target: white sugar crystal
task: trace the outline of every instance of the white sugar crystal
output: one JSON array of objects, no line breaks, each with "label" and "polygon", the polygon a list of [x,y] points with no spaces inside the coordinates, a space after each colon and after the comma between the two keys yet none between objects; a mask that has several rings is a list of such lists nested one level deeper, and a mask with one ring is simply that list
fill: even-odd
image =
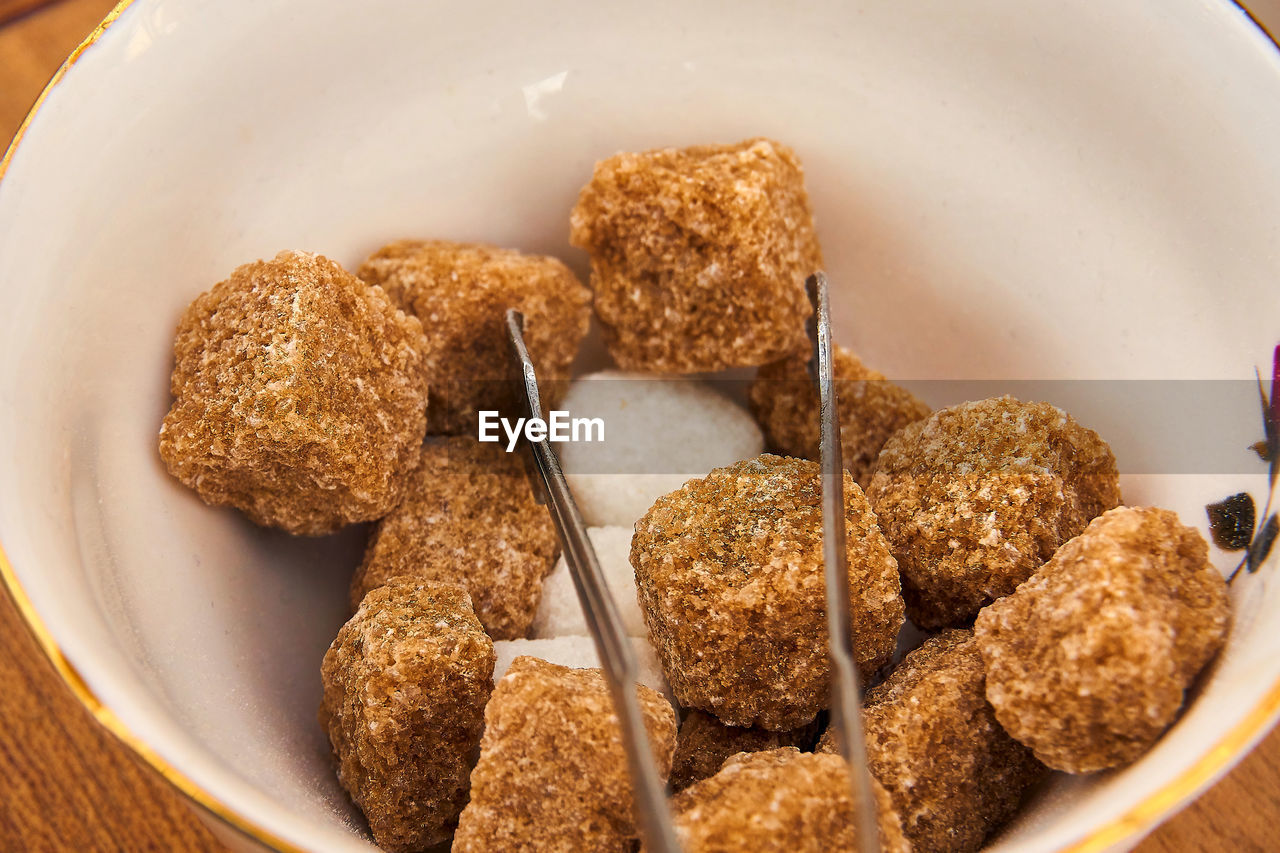
[{"label": "white sugar crystal", "polygon": [[632,473],[602,474],[566,474],[568,482],[587,524],[633,527],[659,497],[679,489],[691,478],[704,475],[717,465],[711,465],[704,471],[686,474],[654,474]]},{"label": "white sugar crystal", "polygon": [[[616,604],[627,635],[635,637],[648,637],[637,597],[634,572],[629,559],[632,529],[627,527],[594,527],[587,530],[599,560],[608,587]],[[539,607],[531,627],[531,637],[546,638],[574,635],[588,636],[588,629],[566,561],[562,553],[553,571],[544,581]]]},{"label": "white sugar crystal", "polygon": [[[591,638],[584,636],[567,636],[549,639],[520,639],[494,642],[496,661],[494,671],[495,683],[503,677],[516,657],[523,655],[528,655],[553,663],[574,668],[599,668],[600,664]],[[632,645],[637,661],[639,683],[659,691],[670,701],[675,701],[654,651],[647,638],[631,638]]]},{"label": "white sugar crystal", "polygon": [[704,381],[675,377],[658,377],[619,371],[604,371],[582,377],[571,384],[561,407],[574,418],[602,418],[605,424],[605,442],[572,442],[559,445],[561,462],[586,523],[592,526],[633,526],[657,498],[679,488],[690,478],[703,476],[713,469],[758,456],[764,449],[763,435],[747,411]]}]

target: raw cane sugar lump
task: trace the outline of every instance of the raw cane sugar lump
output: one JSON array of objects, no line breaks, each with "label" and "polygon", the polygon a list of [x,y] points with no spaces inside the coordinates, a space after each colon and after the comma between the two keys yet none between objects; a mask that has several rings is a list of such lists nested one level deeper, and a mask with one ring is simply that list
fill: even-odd
[{"label": "raw cane sugar lump", "polygon": [[591,181],[582,191],[571,216],[570,242],[590,254],[595,307],[609,352],[622,369],[667,373],[687,373],[761,364],[806,347],[804,320],[811,313],[802,282],[823,265],[800,162],[791,148],[763,138],[735,144],[622,153],[597,163]]},{"label": "raw cane sugar lump", "polygon": [[1175,513],[1162,509],[1121,507],[1105,513],[1060,548],[1046,564],[1011,595],[983,609],[974,629],[986,671],[986,694],[1001,725],[1048,766],[1071,773],[1085,773],[1130,763],[1149,749],[1179,714],[1187,687],[1224,643],[1230,620],[1230,603],[1224,578],[1208,562],[1208,546],[1198,531],[1180,524]]},{"label": "raw cane sugar lump", "polygon": [[478,442],[473,436],[461,436],[427,442],[421,449],[421,458],[408,480],[403,501],[376,525],[371,534],[363,560],[352,579],[351,596],[353,607],[372,589],[399,575],[459,584],[469,591],[480,622],[494,639],[524,637],[538,607],[543,579],[554,565],[559,543],[546,507],[537,503],[519,455],[507,452],[498,444]]},{"label": "raw cane sugar lump", "polygon": [[233,505],[258,524],[305,535],[327,534],[347,524],[379,518],[397,504],[425,431],[427,394],[421,354],[426,340],[418,320],[399,311],[380,288],[370,287],[324,256],[286,250],[270,260],[246,264],[192,302],[182,316],[175,340],[171,390],[174,400],[159,433],[159,452],[171,474],[196,491],[208,505]]},{"label": "raw cane sugar lump", "polygon": [[[837,755],[800,752],[794,748],[786,747],[767,751],[736,755],[728,759],[716,774],[685,789],[671,800],[677,837],[685,853],[857,853],[855,814],[849,771],[844,760]],[[881,849],[887,853],[910,853],[911,847],[904,837],[900,822],[884,789],[873,781]]]},{"label": "raw cane sugar lump", "polygon": [[[629,560],[632,531],[629,527],[590,527],[587,532],[600,564],[609,591],[615,603],[626,634],[631,637],[647,638],[647,632],[637,599],[635,576]],[[566,559],[562,554],[551,573],[543,582],[542,595],[531,627],[531,637],[548,638],[567,636],[589,636],[589,630]]]},{"label": "raw cane sugar lump", "polygon": [[[831,754],[803,753],[792,746],[752,753],[740,753],[729,758],[715,775],[696,783],[676,795],[671,802],[676,835],[685,853],[736,853],[747,850],[759,853],[857,853],[855,814],[847,765],[841,757]],[[877,808],[880,850],[890,853],[909,853],[912,849],[903,834],[901,823],[883,787],[871,780]]]},{"label": "raw cane sugar lump", "polygon": [[[578,669],[597,669],[601,664],[591,637],[575,635],[541,639],[521,639],[496,641],[494,645],[496,657],[494,672],[495,682],[504,676],[516,658],[523,656],[531,656],[551,663]],[[647,639],[642,637],[630,637],[630,641],[637,663],[637,682],[660,693],[671,702],[673,698],[653,648]]]},{"label": "raw cane sugar lump", "polygon": [[1117,467],[1109,446],[1097,434],[1047,403],[1025,403],[1007,396],[956,405],[909,425],[890,438],[882,450],[866,493],[899,565],[908,615],[915,624],[928,629],[968,626],[982,607],[1008,594],[1040,567],[1063,542],[1082,531],[1091,519],[1120,503]]},{"label": "raw cane sugar lump", "polygon": [[[650,636],[677,699],[683,705],[712,713],[729,725],[784,731],[807,724],[830,703],[824,566],[822,554],[821,480],[818,463],[766,455],[714,471],[659,499],[635,527],[631,559]],[[863,674],[874,673],[892,654],[904,616],[897,567],[862,492],[845,473],[846,525],[854,656]]]},{"label": "raw cane sugar lump", "polygon": [[425,379],[431,387],[430,434],[476,434],[478,410],[496,410],[511,418],[518,411],[508,383],[508,345],[504,313],[510,308],[521,310],[525,319],[524,337],[545,392],[544,409],[553,403],[558,381],[569,379],[569,367],[588,328],[590,292],[560,260],[481,244],[407,240],[389,244],[372,254],[358,270],[363,280],[383,286],[395,304],[422,320],[427,342],[423,351]]},{"label": "raw cane sugar lump", "polygon": [[469,596],[461,587],[400,578],[371,592],[340,632],[324,657],[322,672],[324,691],[319,716],[337,758],[339,780],[366,817],[377,843],[387,851],[420,851],[448,839],[466,802],[471,771],[482,730],[484,709],[493,688],[494,647],[472,611]]},{"label": "raw cane sugar lump", "polygon": [[[986,837],[1014,816],[1027,789],[1046,775],[1048,770],[1021,744],[1004,732],[985,696],[984,665],[971,630],[952,629],[930,639],[908,655],[883,683],[868,691],[863,711],[869,770],[888,792],[913,850],[958,853],[980,850]],[[836,751],[830,728],[818,749]]]},{"label": "raw cane sugar lump", "polygon": [[690,378],[664,377],[618,371],[601,371],[573,380],[561,405],[574,418],[599,418],[605,425],[604,442],[572,442],[560,445],[561,462],[571,489],[588,524],[632,527],[657,498],[682,486],[685,481],[720,466],[755,457],[765,449],[762,433],[748,412],[710,383]]},{"label": "raw cane sugar lump", "polygon": [[[867,367],[849,350],[837,346],[834,353],[833,364],[839,411],[840,442],[844,466],[860,486],[867,487],[880,450],[888,438],[904,426],[929,416],[931,409],[908,390],[887,380],[884,375]],[[771,448],[782,454],[819,461],[820,420],[818,396],[809,372],[810,357],[798,354],[762,366],[749,389],[749,399],[753,413],[764,430]]]},{"label": "raw cane sugar lump", "polygon": [[[630,555],[650,636],[679,703],[713,713],[728,725],[783,731],[805,725],[829,704],[824,565],[822,555],[821,482],[817,463],[767,455],[713,471],[659,500],[637,524]],[[862,673],[873,673],[890,657],[904,616],[896,564],[861,491],[845,473],[846,527],[854,653]]]},{"label": "raw cane sugar lump", "polygon": [[[570,669],[530,657],[518,657],[497,685],[485,713],[485,725],[479,760],[471,776],[471,799],[461,816],[452,849],[455,853],[488,853],[492,851],[632,851],[638,838],[632,789],[619,723],[605,679],[599,670]],[[661,779],[667,778],[676,736],[675,712],[665,698],[646,687],[637,687],[639,703]]]},{"label": "raw cane sugar lump", "polygon": [[759,728],[744,728],[726,725],[713,715],[695,709],[689,711],[679,729],[670,780],[671,790],[678,792],[697,782],[715,775],[727,759],[735,754],[760,752],[788,746],[804,750],[812,746],[817,733],[817,722],[786,732],[774,732]]}]

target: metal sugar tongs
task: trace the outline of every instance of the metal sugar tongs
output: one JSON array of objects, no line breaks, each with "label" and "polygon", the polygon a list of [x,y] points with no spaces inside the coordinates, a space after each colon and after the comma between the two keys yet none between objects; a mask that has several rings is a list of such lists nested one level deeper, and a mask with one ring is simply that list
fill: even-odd
[{"label": "metal sugar tongs", "polygon": [[[843,471],[832,360],[834,351],[826,276],[819,271],[806,280],[806,290],[814,312],[807,325],[814,354],[810,366],[820,402],[823,541],[829,650],[832,668],[832,722],[841,754],[849,766],[855,818],[855,840],[859,853],[875,853],[880,847],[877,816],[862,727],[860,677],[853,655],[845,527]],[[582,520],[550,442],[545,439],[527,442],[535,474],[535,493],[549,506],[566,559],[619,718],[637,809],[637,823],[646,849],[655,853],[680,853],[663,785],[654,762],[635,691],[637,664]],[[521,404],[523,417],[542,417],[535,369],[523,339],[523,314],[513,309],[505,313],[517,399]]]},{"label": "metal sugar tongs", "polygon": [[[617,713],[635,799],[637,824],[646,851],[653,853],[680,853],[681,849],[675,835],[665,789],[656,766],[636,692],[638,666],[579,511],[548,438],[525,442],[532,457],[534,489],[540,501],[548,504],[571,575]],[[524,317],[519,311],[510,308],[505,315],[516,394],[525,418],[542,418],[536,371],[523,338]]]},{"label": "metal sugar tongs", "polygon": [[849,766],[855,816],[857,850],[872,853],[880,848],[877,813],[867,761],[865,737],[862,723],[860,677],[853,653],[846,541],[843,466],[839,430],[838,402],[834,385],[833,351],[828,284],[825,274],[817,271],[804,282],[814,315],[807,323],[813,354],[809,369],[817,390],[820,406],[820,452],[822,484],[823,552],[825,573],[829,654],[832,668],[832,703],[830,724],[836,734],[838,749]]}]

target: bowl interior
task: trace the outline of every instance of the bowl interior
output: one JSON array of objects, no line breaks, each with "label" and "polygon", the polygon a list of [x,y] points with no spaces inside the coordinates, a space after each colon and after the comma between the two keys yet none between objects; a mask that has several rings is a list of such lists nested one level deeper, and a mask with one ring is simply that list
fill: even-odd
[{"label": "bowl interior", "polygon": [[[481,240],[562,256],[585,277],[584,257],[567,246],[567,214],[594,161],[618,150],[774,136],[801,154],[833,282],[840,338],[892,377],[921,380],[1191,380],[1163,410],[1112,404],[1080,418],[1117,443],[1127,502],[1167,505],[1203,529],[1205,503],[1245,489],[1262,496],[1266,476],[1243,448],[1261,436],[1252,374],[1276,342],[1280,261],[1280,61],[1273,46],[1227,3],[1115,0],[1104,12],[1086,0],[1033,9],[1012,0],[974,0],[960,16],[943,3],[526,3],[331,2],[136,0],[52,92],[15,154],[0,189],[0,438],[10,460],[0,487],[0,541],[27,596],[88,688],[161,758],[248,822],[304,849],[369,850],[360,821],[336,784],[316,717],[320,658],[346,615],[346,583],[360,556],[363,530],[308,541],[254,528],[233,511],[209,509],[162,470],[155,435],[168,403],[171,334],[182,307],[240,263],[292,247],[322,252],[352,267],[381,243],[407,235]],[[1270,568],[1236,585],[1237,617],[1229,649],[1198,687],[1198,701],[1150,755],[1124,771],[1087,779],[1055,778],[992,849],[1047,852],[1087,838],[1111,842],[1166,810],[1247,746],[1280,698],[1280,598]],[[1241,448],[1239,461],[1194,466],[1140,449],[1186,418],[1206,443]],[[936,404],[959,386],[937,386]]]}]

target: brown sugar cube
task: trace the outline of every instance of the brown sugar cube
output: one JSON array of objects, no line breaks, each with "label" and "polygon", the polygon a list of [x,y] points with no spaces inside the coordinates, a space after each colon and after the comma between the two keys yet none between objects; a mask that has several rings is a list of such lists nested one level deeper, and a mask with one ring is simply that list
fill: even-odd
[{"label": "brown sugar cube", "polygon": [[[978,851],[988,835],[1013,817],[1026,790],[1047,774],[1047,769],[1022,745],[1005,733],[986,698],[983,663],[971,630],[951,630],[930,639],[908,655],[883,683],[867,692],[864,717],[869,770],[887,791],[914,851]],[[830,728],[820,744],[819,751],[836,751]]]},{"label": "brown sugar cube", "polygon": [[1224,580],[1208,561],[1208,546],[1198,531],[1180,524],[1175,513],[1163,509],[1123,507],[1106,512],[1062,548],[1012,595],[984,608],[975,625],[976,640],[986,668],[986,695],[1003,727],[1050,767],[1072,773],[1084,773],[1129,763],[1149,749],[1178,715],[1188,685],[1224,643],[1230,621],[1230,602]]},{"label": "brown sugar cube", "polygon": [[425,339],[419,321],[398,311],[380,288],[370,287],[321,255],[283,251],[272,260],[245,264],[190,304],[180,321],[175,342],[171,392],[175,398],[159,432],[159,452],[169,471],[209,504],[236,506],[256,523],[310,536],[329,533],[346,524],[379,518],[399,502],[405,473],[412,467],[425,431],[427,392],[420,359]]},{"label": "brown sugar cube", "polygon": [[[498,683],[485,714],[485,728],[479,761],[472,775],[471,801],[461,815],[452,853],[488,853],[492,851],[601,851],[632,851],[639,837],[634,815],[634,798],[618,722],[606,681],[599,669],[572,669],[521,655]],[[664,780],[669,773],[676,735],[675,710],[658,692],[637,685],[638,698],[659,772]]]},{"label": "brown sugar cube", "polygon": [[762,364],[806,347],[804,320],[811,313],[802,282],[823,265],[800,163],[790,148],[765,138],[732,144],[620,154],[597,163],[590,183],[583,189],[571,217],[570,242],[590,253],[595,307],[609,352],[622,369],[666,373],[683,373]]},{"label": "brown sugar cube", "polygon": [[[636,525],[631,552],[640,603],[656,652],[679,703],[710,712],[729,725],[784,731],[805,725],[830,703],[819,465],[815,462],[765,455],[714,471],[659,499]],[[863,673],[871,674],[891,656],[904,617],[897,567],[862,492],[845,473],[847,547],[855,659]]]},{"label": "brown sugar cube", "polygon": [[508,453],[499,444],[481,443],[469,435],[428,442],[422,450],[420,463],[407,481],[404,501],[377,524],[370,537],[363,561],[351,581],[351,599],[353,607],[372,589],[399,575],[462,585],[470,593],[478,618],[492,638],[499,640],[524,638],[537,611],[544,577],[553,569],[559,551],[558,540],[546,507],[537,503],[518,454]]},{"label": "brown sugar cube", "polygon": [[[857,853],[853,804],[849,774],[844,760],[837,755],[808,753],[786,747],[768,751],[736,755],[728,759],[718,773],[685,789],[671,800],[676,832],[684,853]],[[909,853],[912,849],[904,837],[900,822],[884,789],[872,780],[878,811],[880,849],[889,853]]]},{"label": "brown sugar cube", "polygon": [[[868,485],[879,453],[888,438],[904,426],[930,415],[930,408],[907,390],[887,380],[883,374],[868,368],[849,350],[837,346],[833,361],[839,407],[840,440],[843,464],[857,483],[864,488]],[[765,433],[771,448],[787,455],[818,461],[820,423],[818,398],[809,371],[810,357],[798,354],[762,366],[749,388],[749,400],[752,411]]]},{"label": "brown sugar cube", "polygon": [[730,756],[743,752],[759,752],[787,746],[806,749],[812,745],[817,734],[816,722],[791,731],[775,732],[759,728],[744,728],[726,725],[714,716],[695,709],[689,711],[679,730],[670,779],[671,790],[678,792],[694,783],[713,776]]},{"label": "brown sugar cube", "polygon": [[1100,437],[1055,407],[1044,403],[1024,403],[1007,396],[953,406],[909,425],[891,437],[882,450],[867,495],[898,562],[909,618],[919,626],[930,629],[967,626],[983,606],[1012,592],[1066,540],[1082,531],[1091,519],[1121,502],[1117,469],[1111,450]]},{"label": "brown sugar cube", "polygon": [[569,367],[588,328],[590,292],[560,260],[481,244],[406,240],[389,244],[372,254],[358,270],[362,279],[382,286],[397,306],[421,319],[428,341],[423,351],[425,377],[430,387],[429,433],[434,434],[475,433],[478,410],[497,410],[508,416],[517,411],[508,383],[508,343],[505,328],[505,310],[518,308],[525,317],[524,337],[551,405],[569,373]]},{"label": "brown sugar cube", "polygon": [[418,851],[447,840],[467,799],[470,773],[482,732],[484,707],[490,696],[495,658],[493,646],[472,611],[468,594],[459,586],[398,579],[371,592],[342,629],[323,659],[324,694],[319,716],[338,760],[339,780],[366,817],[377,843],[386,851]]}]

